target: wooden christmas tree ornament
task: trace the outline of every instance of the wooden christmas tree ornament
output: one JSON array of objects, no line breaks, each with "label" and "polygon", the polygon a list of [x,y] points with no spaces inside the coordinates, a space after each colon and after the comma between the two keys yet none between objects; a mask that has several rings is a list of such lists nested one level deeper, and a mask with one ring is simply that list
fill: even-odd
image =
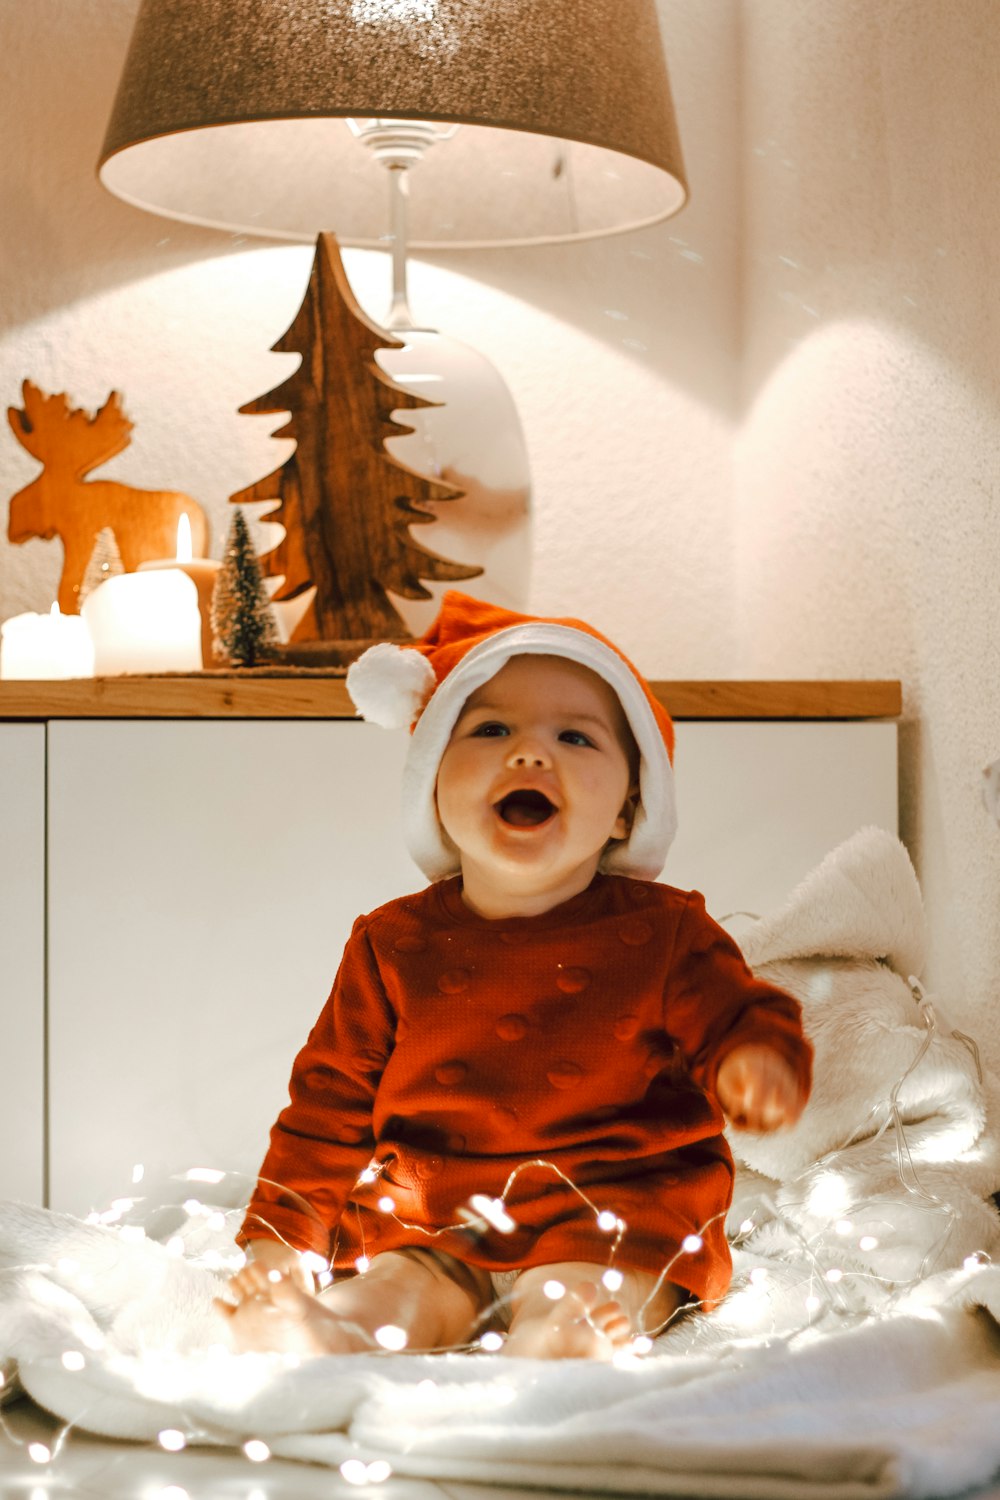
[{"label": "wooden christmas tree ornament", "polygon": [[265,514],[285,527],[284,539],[260,559],[268,573],[285,575],[275,600],[291,599],[313,584],[317,593],[288,644],[277,653],[285,661],[311,665],[346,664],[374,641],[408,639],[409,632],[386,591],[414,600],[432,597],[420,580],[452,582],[478,576],[483,569],[446,560],[417,543],[409,527],[432,523],[437,517],[423,507],[428,502],[460,498],[461,489],[425,478],[391,456],[384,446],[385,438],[414,430],[392,418],[393,410],[434,406],[394,383],[375,363],[375,350],[403,348],[402,344],[367,318],[353,296],[333,234],[320,235],[307,292],[295,319],[273,349],[303,354],[299,370],[272,391],[239,408],[247,414],[290,412],[290,419],[273,436],[295,438],[296,450],[279,469],[229,498],[236,505],[277,498],[279,503]]},{"label": "wooden christmas tree ornament", "polygon": [[205,555],[208,531],[205,513],[194,499],[179,493],[139,489],[114,480],[88,480],[86,475],[128,447],[133,426],[122,410],[120,394],[114,390],[96,414],[70,406],[66,393],[47,395],[26,379],[22,385],[23,409],[8,407],[8,420],[19,443],[44,466],[41,475],[11,498],[7,539],[16,545],[37,537],[50,540],[57,536],[63,541],[65,557],[57,597],[62,613],[78,613],[80,586],[98,534],[107,526],[113,530],[125,571],[134,572],[141,562],[173,554],[179,517],[185,513],[190,519],[194,555]]}]

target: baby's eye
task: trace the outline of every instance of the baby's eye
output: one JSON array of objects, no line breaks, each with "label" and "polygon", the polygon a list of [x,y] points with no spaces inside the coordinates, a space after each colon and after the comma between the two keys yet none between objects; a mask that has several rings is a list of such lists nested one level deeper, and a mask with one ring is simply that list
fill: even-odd
[{"label": "baby's eye", "polygon": [[594,742],[585,734],[581,731],[575,730],[565,730],[560,733],[559,737],[561,741],[575,745],[592,747]]},{"label": "baby's eye", "polygon": [[505,737],[509,732],[508,727],[500,721],[487,721],[475,727],[473,737]]}]

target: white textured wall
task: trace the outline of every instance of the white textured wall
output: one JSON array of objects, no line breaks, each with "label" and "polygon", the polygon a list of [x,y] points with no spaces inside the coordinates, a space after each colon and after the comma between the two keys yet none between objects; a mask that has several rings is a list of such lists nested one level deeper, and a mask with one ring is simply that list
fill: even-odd
[{"label": "white textured wall", "polygon": [[[1000,327],[998,317],[1000,27],[992,0],[659,0],[694,197],[679,218],[656,230],[579,248],[448,256],[414,269],[412,304],[422,318],[484,350],[510,383],[524,422],[536,487],[531,607],[589,614],[656,676],[901,676],[905,689],[903,829],[916,854],[932,918],[935,981],[1000,1062],[1000,1012],[992,1000],[1000,971],[1000,834],[979,803],[980,766],[1000,752],[995,663],[998,653]],[[137,426],[132,447],[106,471],[145,485],[186,489],[207,504],[220,543],[228,495],[275,464],[265,421],[235,416],[238,404],[276,384],[281,359],[267,352],[296,309],[309,265],[301,250],[234,248],[225,238],[150,218],[109,198],[92,173],[137,0],[0,0],[0,130],[0,399],[13,403],[25,375],[94,407],[117,385]],[[58,571],[58,543],[0,543],[0,616],[48,606]],[[37,466],[0,433],[0,500],[29,480]],[[379,317],[385,277],[376,257],[353,257],[350,268],[363,302]]]},{"label": "white textured wall", "polygon": [[745,0],[741,8],[745,106],[742,151],[745,215],[741,257],[744,279],[741,408],[735,459],[736,670],[740,675],[899,676],[904,684],[902,831],[917,861],[930,913],[933,948],[930,977],[943,998],[1000,1062],[1000,831],[981,805],[981,767],[1000,753],[1000,314],[1000,109],[1000,12],[994,0]]}]

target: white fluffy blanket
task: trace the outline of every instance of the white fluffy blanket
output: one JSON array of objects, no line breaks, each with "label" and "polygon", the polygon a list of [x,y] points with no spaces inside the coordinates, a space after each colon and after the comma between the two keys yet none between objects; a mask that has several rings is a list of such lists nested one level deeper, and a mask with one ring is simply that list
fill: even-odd
[{"label": "white fluffy blanket", "polygon": [[384,1462],[403,1475],[627,1494],[785,1497],[941,1497],[987,1481],[1000,1466],[1000,1271],[989,1260],[1000,1248],[1000,1223],[988,1197],[1000,1187],[1000,1149],[989,1079],[981,1080],[974,1051],[907,979],[922,968],[923,923],[919,892],[906,852],[892,836],[869,828],[832,853],[779,910],[739,935],[751,964],[797,993],[817,1052],[813,1099],[796,1129],[767,1137],[733,1133],[742,1166],[731,1222],[736,1269],[733,1291],[713,1314],[690,1314],[646,1353],[609,1365],[508,1360],[493,1354],[340,1356],[296,1363],[281,1355],[232,1355],[220,1347],[211,1307],[238,1213],[224,1192],[179,1174],[157,1208],[119,1205],[94,1224],[19,1205],[0,1205],[0,1357],[16,1360],[27,1392],[66,1422],[112,1437],[151,1441],[166,1427],[183,1429],[190,1441],[233,1445],[257,1437],[276,1455],[332,1465]]}]

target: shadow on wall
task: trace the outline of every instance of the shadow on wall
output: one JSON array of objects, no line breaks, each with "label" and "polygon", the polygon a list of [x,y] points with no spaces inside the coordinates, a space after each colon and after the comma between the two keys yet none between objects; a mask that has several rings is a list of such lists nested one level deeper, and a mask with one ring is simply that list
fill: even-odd
[{"label": "shadow on wall", "polygon": [[1000,387],[999,339],[983,337],[984,313],[992,309],[996,245],[1000,232],[1000,113],[996,109],[996,80],[1000,73],[1000,30],[993,0],[965,0],[955,5],[872,5],[869,0],[747,0],[742,9],[744,268],[741,415],[745,415],[790,349],[827,323],[848,320],[898,328],[954,366],[993,405]]}]

